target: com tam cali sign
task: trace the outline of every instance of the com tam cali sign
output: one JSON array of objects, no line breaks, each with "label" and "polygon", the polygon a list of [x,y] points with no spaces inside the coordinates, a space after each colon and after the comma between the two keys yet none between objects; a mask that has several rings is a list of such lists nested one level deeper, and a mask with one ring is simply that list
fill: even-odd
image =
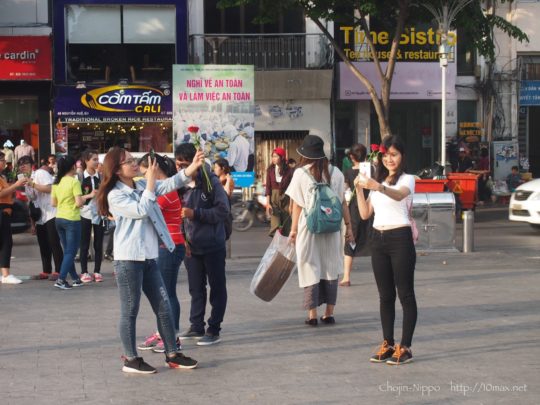
[{"label": "com tam cali sign", "polygon": [[71,86],[58,87],[55,99],[55,112],[56,118],[63,122],[159,122],[172,120],[172,102],[170,89],[163,89],[142,85],[115,85],[102,87],[88,87],[81,90]]}]

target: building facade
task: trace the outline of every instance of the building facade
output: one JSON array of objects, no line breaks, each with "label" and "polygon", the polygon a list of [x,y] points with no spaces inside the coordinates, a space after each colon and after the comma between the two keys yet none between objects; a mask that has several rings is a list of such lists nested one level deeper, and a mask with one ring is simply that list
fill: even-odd
[{"label": "building facade", "polygon": [[530,42],[520,42],[500,34],[497,38],[500,51],[494,69],[501,100],[501,116],[506,128],[499,135],[505,139],[510,139],[519,144],[520,167],[522,171],[531,172],[533,177],[540,177],[540,36],[538,32],[538,15],[540,15],[540,2],[528,0],[518,0],[509,4],[499,5],[498,14],[505,17],[528,35]]},{"label": "building facade", "polygon": [[43,156],[50,152],[50,143],[52,76],[52,52],[50,3],[46,0],[34,0],[23,2],[15,0],[3,0],[0,4],[0,147],[9,139],[15,146],[24,140]]},{"label": "building facade", "polygon": [[56,152],[77,155],[86,148],[92,148],[104,153],[112,146],[121,146],[133,151],[145,152],[153,149],[158,152],[172,152],[172,102],[171,98],[172,64],[187,62],[188,46],[187,29],[188,25],[187,4],[186,0],[56,0],[52,9],[55,53],[54,62],[54,139]]},{"label": "building facade", "polygon": [[[443,72],[439,62],[439,51],[440,39],[436,27],[429,24],[420,24],[406,28],[401,38],[391,89],[390,120],[391,132],[406,140],[408,171],[415,172],[440,160],[441,143],[442,95],[441,81]],[[456,145],[468,143],[472,153],[479,153],[481,137],[464,137],[463,126],[484,127],[481,116],[481,97],[478,88],[480,69],[474,52],[467,48],[466,41],[459,31],[449,33],[448,65],[445,69],[446,88],[445,130],[446,136],[447,162],[457,158]],[[343,150],[355,142],[366,144],[377,143],[381,140],[378,121],[367,89],[353,74],[343,61],[336,63],[335,110],[335,135],[338,156],[343,156]],[[371,32],[366,33],[345,23],[335,28],[334,35],[345,54],[370,81],[380,95],[380,81],[367,44],[366,35],[371,37],[384,70],[390,49],[392,28],[372,18],[369,22]]]},{"label": "building facade", "polygon": [[[325,141],[328,156],[333,154],[332,96],[333,74],[333,51],[322,33],[306,18],[300,9],[291,11],[271,24],[254,24],[253,20],[257,13],[257,5],[243,6],[239,8],[220,10],[217,6],[217,0],[191,0],[189,4],[189,29],[190,47],[189,62],[196,64],[238,64],[255,65],[255,172],[259,175],[263,174],[270,161],[273,149],[278,146],[285,147],[289,157],[297,159],[296,148],[308,133],[320,135]],[[333,26],[329,24],[331,32]]]}]

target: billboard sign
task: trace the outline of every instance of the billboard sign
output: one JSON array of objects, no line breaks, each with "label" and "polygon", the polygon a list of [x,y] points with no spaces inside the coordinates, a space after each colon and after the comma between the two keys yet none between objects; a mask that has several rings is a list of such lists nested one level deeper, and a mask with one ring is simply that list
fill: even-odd
[{"label": "billboard sign", "polygon": [[226,159],[234,171],[243,172],[253,170],[254,162],[254,65],[173,65],[173,136],[175,145],[187,142],[198,143],[208,159],[212,162],[220,158]]},{"label": "billboard sign", "polygon": [[52,60],[51,39],[47,36],[0,36],[0,80],[19,80],[23,81],[36,80],[52,80]]},{"label": "billboard sign", "polygon": [[[392,83],[390,99],[395,100],[440,100],[442,92],[441,87],[441,69],[438,64],[419,62],[403,62],[396,63]],[[371,100],[368,90],[342,61],[340,67],[340,100]],[[379,75],[373,62],[354,62],[354,64],[369,81],[374,84],[376,92],[381,95],[381,89]],[[446,98],[455,98],[456,63],[449,63],[446,72]],[[386,68],[386,63],[381,63],[383,72]]]},{"label": "billboard sign", "polygon": [[160,122],[172,120],[172,105],[170,89],[164,89],[141,85],[112,85],[114,86],[81,88],[71,87],[58,87],[55,102],[55,115],[61,122],[109,122],[113,123],[132,122]]}]

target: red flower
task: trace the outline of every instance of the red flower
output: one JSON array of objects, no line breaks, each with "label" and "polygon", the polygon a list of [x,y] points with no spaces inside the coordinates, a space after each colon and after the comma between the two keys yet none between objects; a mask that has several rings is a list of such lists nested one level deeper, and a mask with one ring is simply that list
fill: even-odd
[{"label": "red flower", "polygon": [[387,152],[387,150],[385,146],[383,145],[381,145],[379,149],[379,152],[383,154],[386,154]]},{"label": "red flower", "polygon": [[192,125],[187,128],[188,132],[193,133],[197,133],[199,131],[199,127]]},{"label": "red flower", "polygon": [[375,144],[371,144],[371,151],[374,152],[379,151],[379,145]]}]

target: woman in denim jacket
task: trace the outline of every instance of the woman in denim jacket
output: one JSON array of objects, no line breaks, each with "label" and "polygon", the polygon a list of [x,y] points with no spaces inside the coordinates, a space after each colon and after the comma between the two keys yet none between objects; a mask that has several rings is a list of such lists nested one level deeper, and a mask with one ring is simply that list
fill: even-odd
[{"label": "woman in denim jacket", "polygon": [[141,290],[146,295],[156,316],[158,329],[165,345],[166,363],[172,368],[195,368],[198,362],[177,351],[175,331],[170,304],[161,275],[156,264],[160,240],[171,252],[175,247],[156,199],[156,195],[161,195],[184,186],[201,165],[203,161],[203,152],[198,152],[189,166],[174,176],[162,181],[156,181],[157,167],[156,161],[149,161],[146,179],[134,181],[135,177],[139,176],[137,161],[124,149],[115,147],[109,150],[104,160],[103,180],[96,198],[101,215],[113,216],[116,221],[114,236],[114,261],[121,306],[121,315],[119,325],[120,335],[125,354],[123,371],[130,373],[153,373],[157,371],[137,355],[135,329],[141,294]]}]

